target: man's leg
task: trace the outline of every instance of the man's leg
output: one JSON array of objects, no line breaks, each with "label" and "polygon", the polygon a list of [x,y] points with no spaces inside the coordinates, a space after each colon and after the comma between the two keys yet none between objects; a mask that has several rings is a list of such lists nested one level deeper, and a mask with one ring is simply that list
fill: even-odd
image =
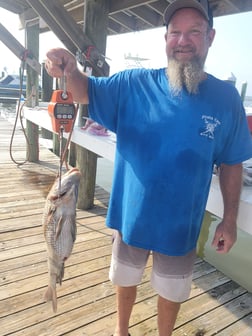
[{"label": "man's leg", "polygon": [[149,251],[127,245],[122,241],[121,236],[117,231],[114,236],[109,277],[113,284],[116,285],[117,307],[117,321],[114,336],[128,336],[128,332],[129,320],[136,297],[137,286],[141,281],[142,277],[149,254]]},{"label": "man's leg", "polygon": [[158,324],[159,336],[171,336],[176,320],[180,307],[180,303],[173,302],[163,298],[160,296],[158,296]]},{"label": "man's leg", "polygon": [[195,257],[195,250],[194,250],[183,256],[169,256],[154,252],[153,253],[153,269],[151,279],[151,284],[158,294],[158,324],[159,336],[170,336],[172,333],[180,307],[181,303],[188,299],[190,294],[192,278],[192,274]]},{"label": "man's leg", "polygon": [[129,321],[132,310],[136,297],[136,286],[126,287],[122,287],[118,286],[116,287],[117,303],[117,321],[114,336],[128,336],[128,331]]}]

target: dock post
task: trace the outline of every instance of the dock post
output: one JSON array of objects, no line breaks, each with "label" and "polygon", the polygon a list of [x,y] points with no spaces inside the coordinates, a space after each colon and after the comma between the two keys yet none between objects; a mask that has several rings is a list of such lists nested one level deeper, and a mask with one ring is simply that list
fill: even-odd
[{"label": "dock post", "polygon": [[242,83],[241,94],[240,93],[242,101],[243,103],[246,97],[247,86],[247,82],[243,82],[245,83]]},{"label": "dock post", "polygon": [[[43,62],[42,65],[42,85],[41,100],[44,102],[49,102],[51,99],[53,88],[53,78],[50,76],[48,74],[45,68],[45,64]],[[43,128],[41,128],[41,137],[45,139],[49,139],[52,140],[53,136],[52,132]]]},{"label": "dock post", "polygon": [[[106,46],[106,41],[107,35],[106,35],[108,19],[109,7],[109,2],[107,1],[99,0],[95,1],[91,0],[85,0],[84,25],[84,32],[91,41],[93,41],[97,48],[101,53],[105,54]],[[93,206],[95,189],[96,175],[97,159],[97,155],[91,152],[86,149],[76,145],[76,160],[77,166],[80,170],[82,177],[79,189],[79,195],[77,205],[78,208],[83,209],[88,209]],[[83,111],[87,110],[83,106]],[[84,116],[84,112],[80,117]],[[94,75],[98,74],[92,73]]]},{"label": "dock post", "polygon": [[[37,162],[39,159],[39,129],[37,125],[27,120],[26,126],[26,130],[29,143],[29,148],[27,148],[27,159],[31,162]],[[38,73],[34,70],[27,64],[27,92],[26,90],[27,98],[27,107],[33,107],[38,104]],[[39,24],[35,24],[32,26],[27,26],[25,30],[26,32],[27,50],[29,50],[36,59],[39,59]]]}]

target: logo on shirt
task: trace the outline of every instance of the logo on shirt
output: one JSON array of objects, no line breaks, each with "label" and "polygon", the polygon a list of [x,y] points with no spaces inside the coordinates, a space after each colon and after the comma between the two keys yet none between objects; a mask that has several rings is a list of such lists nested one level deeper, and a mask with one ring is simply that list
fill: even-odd
[{"label": "logo on shirt", "polygon": [[204,125],[203,130],[200,130],[200,135],[206,137],[210,139],[214,139],[215,131],[216,129],[221,123],[218,119],[212,116],[203,115],[202,118],[203,122],[204,120]]}]

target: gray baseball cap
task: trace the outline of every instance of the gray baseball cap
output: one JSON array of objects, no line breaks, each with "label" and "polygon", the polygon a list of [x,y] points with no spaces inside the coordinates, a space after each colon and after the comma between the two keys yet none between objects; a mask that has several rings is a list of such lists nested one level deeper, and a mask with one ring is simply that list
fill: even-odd
[{"label": "gray baseball cap", "polygon": [[168,25],[171,18],[176,11],[183,8],[194,8],[198,10],[205,18],[209,23],[210,27],[213,27],[213,17],[212,12],[209,5],[208,0],[176,0],[169,4],[164,13],[164,21],[165,25]]}]

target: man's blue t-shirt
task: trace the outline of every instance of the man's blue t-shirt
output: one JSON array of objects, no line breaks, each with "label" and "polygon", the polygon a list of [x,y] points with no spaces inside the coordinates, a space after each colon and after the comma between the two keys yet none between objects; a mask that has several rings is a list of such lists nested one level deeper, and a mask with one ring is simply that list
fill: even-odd
[{"label": "man's blue t-shirt", "polygon": [[184,255],[196,246],[207,200],[214,164],[219,165],[223,163],[231,165],[240,163],[252,156],[251,140],[243,107],[239,95],[234,87],[209,75],[200,85],[198,94],[193,95],[184,90],[179,96],[173,97],[169,90],[168,80],[164,69],[154,70],[136,69],[121,72],[108,78],[89,78],[89,113],[91,118],[117,134],[117,145],[113,183],[106,225],[121,232],[124,242],[130,245],[170,255]]}]

